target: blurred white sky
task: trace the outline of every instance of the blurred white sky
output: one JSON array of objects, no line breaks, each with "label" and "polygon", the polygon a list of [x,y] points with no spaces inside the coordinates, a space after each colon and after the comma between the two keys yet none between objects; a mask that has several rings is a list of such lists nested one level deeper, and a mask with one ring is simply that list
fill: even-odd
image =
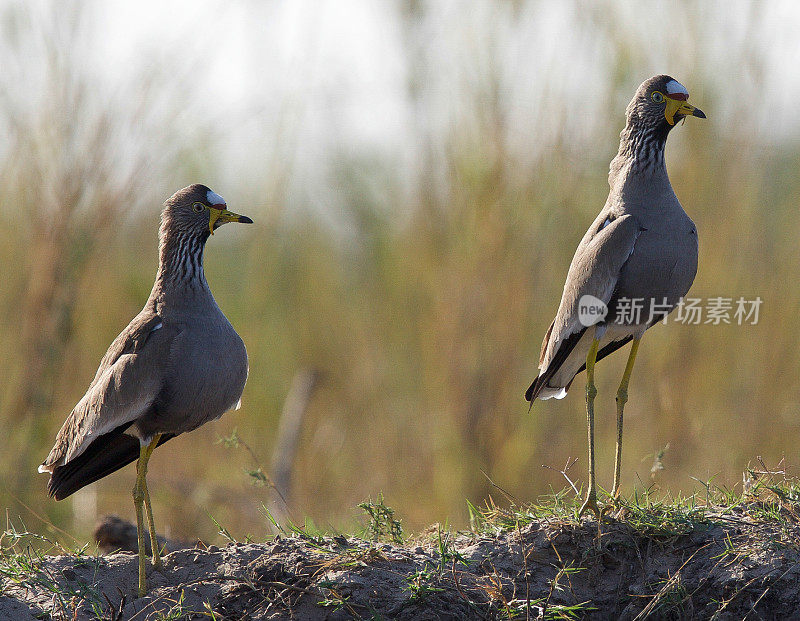
[{"label": "blurred white sky", "polygon": [[[531,164],[562,136],[575,145],[576,158],[608,160],[616,148],[613,138],[622,127],[624,107],[637,85],[652,74],[669,73],[687,85],[693,102],[704,109],[715,132],[734,129],[772,144],[798,140],[800,87],[800,3],[792,0],[755,2],[746,0],[637,2],[633,0],[496,2],[484,1],[446,1],[423,3],[424,17],[407,16],[410,3],[368,0],[217,1],[115,0],[81,3],[5,0],[6,7],[30,13],[33,33],[37,24],[82,6],[86,19],[68,52],[95,78],[100,102],[126,100],[138,106],[161,106],[174,117],[177,138],[197,139],[207,131],[215,157],[209,182],[223,189],[249,177],[252,193],[270,192],[271,174],[279,168],[290,181],[289,195],[302,195],[304,203],[334,203],[329,183],[339,157],[376,158],[387,167],[415,169],[422,140],[439,142],[456,128],[469,135],[469,120],[480,118],[485,102],[497,102],[512,153]],[[21,101],[36,102],[43,90],[35,65],[46,60],[43,46],[29,45],[5,66],[18,64],[14,86]],[[150,74],[166,76],[173,84],[158,98],[135,83]],[[144,149],[162,139],[144,127],[130,135]]]}]

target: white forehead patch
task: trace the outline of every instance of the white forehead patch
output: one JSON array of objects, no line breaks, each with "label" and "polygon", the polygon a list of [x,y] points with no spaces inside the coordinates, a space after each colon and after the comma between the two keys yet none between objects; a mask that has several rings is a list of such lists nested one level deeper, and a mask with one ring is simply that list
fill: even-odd
[{"label": "white forehead patch", "polygon": [[207,195],[207,200],[210,205],[225,205],[226,203],[224,199],[219,195],[211,190],[208,190]]},{"label": "white forehead patch", "polygon": [[667,95],[673,95],[678,94],[685,95],[687,99],[689,94],[687,89],[680,83],[673,79],[666,83],[666,91]]}]

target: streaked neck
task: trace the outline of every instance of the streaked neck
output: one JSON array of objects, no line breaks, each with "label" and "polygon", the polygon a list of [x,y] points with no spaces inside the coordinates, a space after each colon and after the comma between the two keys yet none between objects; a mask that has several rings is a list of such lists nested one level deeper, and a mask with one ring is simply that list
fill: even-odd
[{"label": "streaked neck", "polygon": [[664,151],[668,132],[659,126],[643,126],[633,119],[629,119],[620,136],[620,143],[618,153],[611,163],[609,175],[609,184],[613,187],[631,176],[646,177],[667,177],[664,155]]},{"label": "streaked neck", "polygon": [[204,293],[209,291],[203,268],[203,253],[207,237],[202,237],[181,232],[171,232],[166,235],[162,235],[159,248],[160,258],[154,291],[159,288],[164,295],[174,291],[180,296],[185,296],[192,293]]}]

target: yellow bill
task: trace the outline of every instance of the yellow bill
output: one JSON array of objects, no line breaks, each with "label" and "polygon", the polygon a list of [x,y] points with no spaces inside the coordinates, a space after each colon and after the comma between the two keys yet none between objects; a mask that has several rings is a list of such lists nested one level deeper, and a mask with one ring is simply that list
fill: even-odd
[{"label": "yellow bill", "polygon": [[684,99],[673,98],[667,95],[666,100],[666,106],[664,112],[666,120],[670,125],[674,125],[676,121],[676,116],[678,116],[678,120],[687,116],[694,116],[700,118],[706,118],[706,115],[698,108],[691,105]]},{"label": "yellow bill", "polygon": [[253,223],[251,218],[231,212],[224,208],[219,208],[216,206],[211,206],[210,210],[209,227],[210,232],[213,236],[215,229],[225,223],[231,222],[248,223]]}]

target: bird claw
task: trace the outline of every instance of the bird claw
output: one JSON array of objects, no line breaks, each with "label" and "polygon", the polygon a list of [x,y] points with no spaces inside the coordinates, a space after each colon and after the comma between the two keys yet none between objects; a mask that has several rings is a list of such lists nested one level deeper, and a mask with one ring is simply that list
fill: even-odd
[{"label": "bird claw", "polygon": [[618,489],[616,492],[612,492],[610,499],[610,504],[603,507],[603,515],[607,514],[614,519],[618,519],[625,514],[627,510],[624,504],[620,498],[620,493]]},{"label": "bird claw", "polygon": [[596,493],[590,492],[587,497],[579,511],[578,516],[580,519],[587,510],[593,511],[597,519],[600,520],[602,516],[602,513],[597,502]]}]

